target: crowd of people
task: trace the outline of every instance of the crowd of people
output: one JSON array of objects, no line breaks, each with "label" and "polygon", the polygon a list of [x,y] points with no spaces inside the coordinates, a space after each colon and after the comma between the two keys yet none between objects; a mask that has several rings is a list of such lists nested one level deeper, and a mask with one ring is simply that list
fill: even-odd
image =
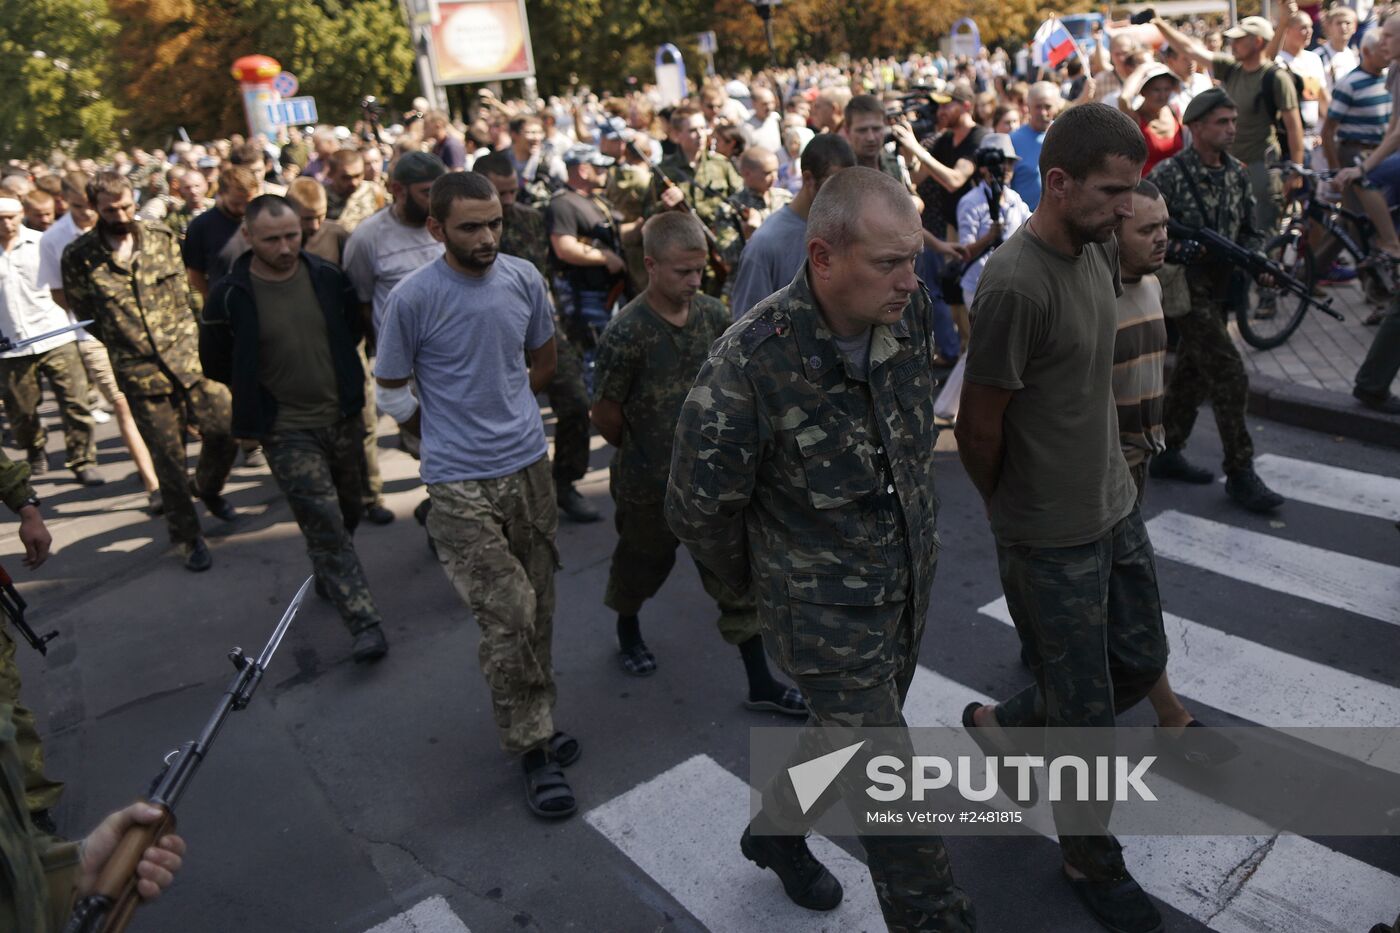
[{"label": "crowd of people", "polygon": [[[1284,503],[1254,472],[1244,366],[1223,321],[1234,270],[1166,240],[1169,217],[1259,249],[1276,227],[1297,164],[1339,170],[1336,186],[1383,218],[1400,198],[1400,134],[1383,69],[1400,58],[1400,16],[1364,24],[1344,5],[1321,14],[1327,41],[1311,52],[1312,19],[1283,4],[1274,23],[1251,16],[1226,31],[1154,20],[1161,46],[1124,29],[1056,72],[1035,66],[1033,50],[795,66],[704,82],[689,99],[663,106],[654,89],[506,102],[485,91],[461,122],[422,103],[385,129],[376,120],[114,153],[111,159],[10,162],[0,175],[0,329],[13,341],[49,336],[0,354],[6,422],[33,478],[50,468],[38,411],[43,377],[59,403],[68,470],[85,486],[105,482],[94,458],[94,420],[113,416],[149,499],[190,572],[213,566],[196,501],[218,522],[238,518],[221,491],[235,461],[268,468],[303,534],[319,594],[340,612],[357,662],[379,662],[390,649],[354,534],[360,523],[389,524],[377,459],[386,414],[427,489],[414,514],[453,587],[481,627],[480,660],[503,750],[522,760],[529,810],[555,820],[578,809],[564,769],[580,755],[580,740],[557,728],[551,653],[557,521],[596,522],[601,514],[580,492],[594,428],[615,449],[609,477],[617,538],[603,603],[617,614],[618,663],[627,676],[651,677],[661,664],[643,638],[642,613],[687,547],[748,678],[744,706],[829,724],[896,726],[918,655],[940,543],[931,450],[954,413],[961,460],[987,504],[1004,588],[1034,683],[1005,703],[968,706],[962,721],[991,755],[1005,753],[1003,727],[1100,725],[1146,696],[1168,735],[1206,761],[1232,754],[1172,693],[1152,557],[1139,507],[1148,477],[1209,484],[1214,473],[1184,456],[1199,405],[1210,400],[1224,447],[1225,495],[1248,511],[1271,513]],[[863,839],[884,914],[892,929],[972,930],[975,916],[936,837]],[[1156,908],[1131,878],[1107,825],[1100,835],[1063,838],[1065,874],[1094,915],[1117,930],[1160,929]],[[798,837],[765,831],[762,814],[740,844],[803,907],[830,909],[842,890]],[[1389,313],[1356,383],[1358,401],[1394,413],[1400,323]],[[42,825],[56,797],[30,717],[18,740],[31,821]],[[12,469],[6,487],[33,564],[48,550],[32,486]],[[1392,276],[1400,246],[1388,225],[1376,259]],[[555,417],[552,458],[537,397],[545,395]],[[153,855],[164,884],[183,844]],[[1169,319],[1177,340],[1170,384],[1163,376]],[[783,788],[767,789],[764,807],[783,808]],[[201,442],[192,478],[186,446]]]}]

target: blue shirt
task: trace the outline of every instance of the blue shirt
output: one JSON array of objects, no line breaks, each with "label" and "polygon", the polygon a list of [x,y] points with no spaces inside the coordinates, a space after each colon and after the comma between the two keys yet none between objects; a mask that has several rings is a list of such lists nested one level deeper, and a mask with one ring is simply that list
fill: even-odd
[{"label": "blue shirt", "polygon": [[745,246],[731,287],[730,300],[733,317],[737,320],[765,298],[788,285],[806,260],[806,221],[789,206],[785,205],[765,221]]},{"label": "blue shirt", "polygon": [[1010,134],[1011,141],[1019,159],[1015,166],[1011,186],[1031,211],[1035,210],[1040,199],[1042,182],[1038,163],[1046,132],[1036,132],[1028,123],[1022,125]]},{"label": "blue shirt", "polygon": [[521,471],[548,453],[540,410],[530,386],[524,352],[540,348],[554,337],[554,324],[543,277],[530,262],[500,254],[485,275],[477,279],[457,272],[441,257],[408,275],[389,294],[379,335],[375,375],[385,379],[414,378],[422,412],[421,477],[428,484],[503,477]]}]

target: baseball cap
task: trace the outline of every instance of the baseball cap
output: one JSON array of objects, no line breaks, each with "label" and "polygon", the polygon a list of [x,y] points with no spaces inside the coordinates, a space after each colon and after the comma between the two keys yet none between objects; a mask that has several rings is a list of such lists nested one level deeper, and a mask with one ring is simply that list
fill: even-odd
[{"label": "baseball cap", "polygon": [[599,127],[599,134],[601,139],[617,139],[630,140],[635,134],[621,117],[614,116],[602,121]]},{"label": "baseball cap", "polygon": [[580,144],[570,147],[564,154],[562,158],[565,165],[574,165],[587,164],[599,167],[607,167],[614,164],[614,159],[604,155],[594,147]]},{"label": "baseball cap", "polygon": [[940,105],[955,101],[971,105],[975,104],[975,95],[970,86],[962,82],[954,82],[946,87],[943,91],[930,94],[931,99]]},{"label": "baseball cap", "polygon": [[1270,42],[1274,37],[1274,28],[1268,20],[1260,16],[1249,16],[1244,18],[1234,27],[1224,32],[1224,37],[1231,40],[1250,36],[1254,36]]}]

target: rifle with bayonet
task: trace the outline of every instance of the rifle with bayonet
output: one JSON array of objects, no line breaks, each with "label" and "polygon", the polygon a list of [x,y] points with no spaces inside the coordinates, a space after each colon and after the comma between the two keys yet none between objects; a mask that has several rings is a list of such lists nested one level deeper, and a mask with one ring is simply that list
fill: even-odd
[{"label": "rifle with bayonet", "polygon": [[[1242,270],[1252,278],[1257,279],[1263,274],[1273,278],[1273,287],[1297,297],[1307,305],[1318,309],[1340,321],[1346,318],[1332,307],[1330,298],[1320,300],[1313,295],[1310,283],[1303,282],[1292,275],[1280,264],[1262,253],[1246,249],[1218,232],[1207,227],[1193,227],[1173,219],[1168,221],[1168,235],[1173,241],[1194,243],[1207,253]],[[1176,254],[1195,252],[1187,246],[1175,246]]]},{"label": "rifle with bayonet", "polygon": [[128,829],[104,867],[91,894],[78,900],[64,933],[122,933],[130,922],[139,900],[136,870],[146,849],[174,830],[174,810],[230,713],[243,710],[248,704],[314,580],[308,576],[290,603],[265,647],[256,659],[247,657],[237,646],[227,655],[237,671],[198,738],[169,753],[147,796],[148,802],[162,811],[162,817],[150,825],[134,825]]},{"label": "rifle with bayonet", "polygon": [[4,335],[0,335],[0,353],[5,353],[23,349],[53,337],[69,333],[80,329],[92,324],[93,320],[87,320],[68,325],[42,334],[16,341]]},{"label": "rifle with bayonet", "polygon": [[[732,271],[728,262],[724,259],[715,234],[695,213],[690,203],[683,198],[681,202],[682,209],[696,217],[706,237],[709,267],[712,269],[717,288],[722,288]],[[657,167],[652,165],[653,178],[658,181],[663,191],[680,186]],[[650,164],[648,159],[638,150],[633,141],[629,140],[624,144],[634,158],[645,164]]]},{"label": "rifle with bayonet", "polygon": [[0,566],[0,611],[29,644],[33,648],[42,655],[47,655],[47,643],[58,636],[57,630],[39,636],[25,619],[26,602],[19,594],[10,576],[3,566]]}]

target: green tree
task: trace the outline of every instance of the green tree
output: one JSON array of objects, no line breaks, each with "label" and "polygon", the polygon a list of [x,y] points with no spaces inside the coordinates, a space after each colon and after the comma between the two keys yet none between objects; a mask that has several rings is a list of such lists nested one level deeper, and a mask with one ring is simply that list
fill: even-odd
[{"label": "green tree", "polygon": [[58,146],[85,156],[100,153],[116,140],[117,107],[102,92],[109,78],[108,53],[117,27],[108,16],[104,0],[0,0],[0,85],[7,89],[0,99],[0,153],[7,157],[45,156]]}]

